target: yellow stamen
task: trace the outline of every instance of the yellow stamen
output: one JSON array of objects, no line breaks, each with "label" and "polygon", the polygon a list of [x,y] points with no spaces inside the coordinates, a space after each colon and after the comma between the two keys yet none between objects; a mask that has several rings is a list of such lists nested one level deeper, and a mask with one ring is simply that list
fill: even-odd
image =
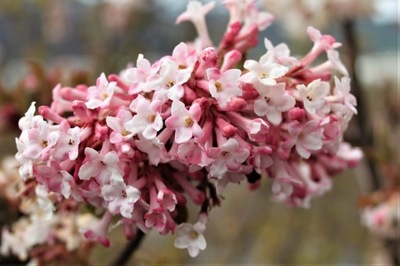
[{"label": "yellow stamen", "polygon": [[149,120],[152,124],[155,120],[156,118],[156,116],[157,115],[153,114],[149,116]]},{"label": "yellow stamen", "polygon": [[222,84],[219,82],[215,82],[215,86],[217,91],[218,92],[222,91]]},{"label": "yellow stamen", "polygon": [[176,84],[172,81],[170,81],[166,83],[166,87],[169,88],[170,88]]},{"label": "yellow stamen", "polygon": [[48,146],[48,141],[46,140],[42,140],[41,143],[42,147],[44,147],[44,148]]},{"label": "yellow stamen", "polygon": [[194,121],[191,117],[187,117],[184,122],[184,123],[186,127],[190,127],[193,126],[194,122]]}]

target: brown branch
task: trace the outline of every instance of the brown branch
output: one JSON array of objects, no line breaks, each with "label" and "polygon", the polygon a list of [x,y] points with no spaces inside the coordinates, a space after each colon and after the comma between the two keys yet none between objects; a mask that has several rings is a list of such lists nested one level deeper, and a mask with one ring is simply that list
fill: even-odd
[{"label": "brown branch", "polygon": [[129,259],[134,253],[140,245],[145,235],[139,228],[137,231],[136,237],[127,243],[127,244],[121,253],[111,262],[110,266],[121,266],[126,265]]},{"label": "brown branch", "polygon": [[352,91],[357,100],[357,107],[358,113],[355,118],[359,131],[359,142],[366,154],[365,158],[371,175],[371,181],[372,189],[376,190],[380,189],[382,185],[376,165],[370,153],[373,149],[374,143],[371,126],[369,120],[370,116],[368,113],[368,108],[362,87],[357,74],[356,67],[356,63],[358,55],[358,46],[354,27],[354,23],[351,19],[343,20],[342,27],[345,47],[348,49],[348,53],[350,76],[352,80]]},{"label": "brown branch", "polygon": [[[356,71],[356,64],[358,53],[358,46],[354,26],[354,21],[348,19],[342,22],[342,28],[344,35],[345,44],[348,50],[349,63],[350,67],[350,76],[352,80],[352,85],[353,92],[357,100],[357,105],[358,113],[355,120],[356,120],[359,131],[359,139],[361,147],[368,152],[365,157],[371,176],[371,190],[376,191],[382,188],[382,183],[377,168],[376,163],[371,156],[370,151],[372,151],[374,146],[374,140],[371,127],[372,127],[369,121],[370,116],[368,112],[368,107],[365,101],[363,90]],[[384,243],[386,250],[390,256],[393,266],[400,266],[399,249],[399,240],[395,240],[385,239]]]}]

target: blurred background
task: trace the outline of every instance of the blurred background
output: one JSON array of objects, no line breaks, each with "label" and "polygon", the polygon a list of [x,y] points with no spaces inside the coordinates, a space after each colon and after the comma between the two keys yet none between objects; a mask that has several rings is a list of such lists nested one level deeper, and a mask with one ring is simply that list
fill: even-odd
[{"label": "blurred background", "polygon": [[[399,8],[397,0],[259,0],[258,5],[276,16],[275,22],[264,32],[260,33],[260,45],[248,54],[248,58],[258,59],[265,51],[262,40],[266,36],[275,44],[287,42],[293,54],[304,55],[312,45],[306,34],[306,26],[311,25],[334,36],[343,46],[340,50],[342,60],[349,68],[353,82],[353,93],[358,99],[359,114],[354,119],[346,137],[352,144],[363,148],[366,157],[359,167],[335,177],[333,190],[313,202],[310,209],[295,209],[272,202],[268,183],[255,191],[250,191],[244,186],[232,186],[225,191],[222,206],[212,210],[206,233],[207,249],[194,259],[190,258],[185,250],[174,249],[172,236],[161,236],[152,231],[132,258],[132,262],[160,264],[168,263],[273,264],[299,265],[304,264],[372,264],[389,265],[398,263],[398,238],[383,236],[374,228],[364,226],[361,218],[363,210],[387,203],[399,189],[399,62]],[[176,44],[182,41],[192,41],[197,35],[190,23],[175,25],[175,18],[186,9],[187,0],[0,0],[0,159],[15,153],[14,138],[19,135],[17,122],[34,99],[39,104],[50,104],[52,88],[60,81],[63,85],[92,84],[100,73],[116,73],[135,61],[140,52],[152,62],[164,55],[171,53]],[[218,0],[217,7],[206,16],[213,44],[218,44],[230,17]],[[117,229],[113,235],[114,247],[110,249],[96,248],[90,260],[93,265],[99,265],[111,260],[126,243]],[[0,200],[0,226],[10,223],[15,217],[4,202]],[[395,213],[400,211],[398,197],[394,205]],[[398,229],[398,223],[389,225]]]}]

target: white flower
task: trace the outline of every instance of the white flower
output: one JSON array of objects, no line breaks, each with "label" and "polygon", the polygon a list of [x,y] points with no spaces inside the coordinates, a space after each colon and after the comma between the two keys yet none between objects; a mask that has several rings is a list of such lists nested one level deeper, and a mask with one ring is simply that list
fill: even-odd
[{"label": "white flower", "polygon": [[210,2],[204,5],[198,1],[189,1],[187,6],[187,10],[179,16],[176,21],[177,24],[186,21],[191,21],[194,25],[196,29],[200,39],[202,48],[207,48],[205,47],[211,46],[211,41],[209,37],[205,20],[205,17],[208,12],[214,8],[216,2]]},{"label": "white flower", "polygon": [[131,104],[130,108],[137,113],[133,118],[126,122],[124,125],[127,130],[133,134],[141,133],[145,138],[150,140],[155,138],[157,133],[163,126],[163,121],[161,116],[159,112],[161,112],[161,103],[158,99],[151,102],[142,96],[140,94]]},{"label": "white flower", "polygon": [[329,107],[326,103],[325,98],[329,93],[330,86],[328,82],[321,81],[320,79],[316,79],[306,86],[302,84],[297,86],[297,90],[301,99],[304,103],[304,107],[312,116],[318,112],[326,113],[329,109]]},{"label": "white flower", "polygon": [[183,249],[188,249],[189,254],[191,257],[195,257],[199,254],[200,250],[204,250],[206,247],[206,241],[202,233],[205,231],[205,219],[208,217],[200,215],[198,222],[193,225],[186,223],[179,224],[176,229],[176,238],[174,244],[176,248]]},{"label": "white flower", "polygon": [[106,107],[110,104],[111,100],[112,97],[116,88],[116,82],[108,82],[108,81],[104,73],[102,73],[100,77],[97,80],[97,82],[96,86],[93,86],[89,87],[88,92],[88,101],[86,102],[86,106],[90,109],[94,109],[100,107]]},{"label": "white flower", "polygon": [[245,69],[249,70],[249,72],[245,74],[241,77],[241,81],[248,83],[253,83],[258,81],[265,85],[273,85],[277,84],[276,79],[282,77],[288,72],[288,68],[275,62],[275,56],[273,52],[268,51],[266,54],[261,57],[259,62],[252,60],[246,60],[244,64]]},{"label": "white flower", "polygon": [[93,177],[97,177],[100,182],[104,183],[110,178],[112,174],[118,173],[122,176],[122,170],[118,167],[119,159],[118,155],[115,151],[111,151],[103,155],[99,153],[95,150],[91,148],[87,147],[85,148],[86,162],[80,167],[78,175],[81,180],[88,180]]},{"label": "white flower", "polygon": [[134,207],[135,202],[140,198],[140,191],[136,188],[132,186],[126,185],[122,177],[118,175],[113,175],[110,180],[110,184],[104,185],[101,190],[102,197],[108,202],[108,208],[110,212],[114,215],[120,213],[124,217],[129,219],[132,218],[132,214]]},{"label": "white flower", "polygon": [[166,59],[162,61],[159,73],[159,77],[154,81],[154,84],[157,88],[154,95],[153,99],[159,100],[164,104],[168,99],[173,100],[178,100],[183,97],[184,93],[184,89],[182,85],[189,80],[192,71],[189,69],[179,69],[179,65],[174,61],[170,59]]},{"label": "white flower", "polygon": [[206,70],[206,74],[209,81],[208,86],[209,84],[209,90],[211,95],[217,100],[219,105],[223,108],[225,108],[232,98],[242,95],[242,90],[238,86],[238,81],[242,72],[238,69],[231,69],[221,73],[219,69],[215,68],[211,68]]},{"label": "white flower", "polygon": [[282,120],[282,112],[288,111],[290,109],[295,106],[295,99],[285,91],[285,83],[280,83],[274,86],[263,86],[257,89],[260,95],[254,102],[254,110],[257,115],[262,116],[266,116],[270,122],[274,125],[279,125]]}]

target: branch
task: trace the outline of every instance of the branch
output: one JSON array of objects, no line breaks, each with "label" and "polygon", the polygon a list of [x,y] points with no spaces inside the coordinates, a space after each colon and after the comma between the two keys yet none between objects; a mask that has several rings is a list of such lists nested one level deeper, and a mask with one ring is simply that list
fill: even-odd
[{"label": "branch", "polygon": [[139,228],[137,231],[136,237],[130,241],[128,243],[125,247],[123,251],[111,262],[110,266],[121,266],[126,265],[129,259],[134,253],[140,245],[145,235]]},{"label": "branch", "polygon": [[363,96],[363,90],[356,71],[356,64],[358,53],[358,48],[354,26],[354,22],[350,19],[346,19],[341,25],[343,30],[345,46],[348,48],[348,52],[350,76],[352,80],[352,87],[354,96],[357,98],[357,107],[358,113],[355,117],[355,120],[359,129],[359,138],[360,144],[365,151],[366,149],[366,160],[371,176],[371,180],[372,190],[378,190],[382,186],[375,162],[374,161],[370,154],[373,149],[374,143],[371,126],[369,120],[368,107],[364,97]]}]

